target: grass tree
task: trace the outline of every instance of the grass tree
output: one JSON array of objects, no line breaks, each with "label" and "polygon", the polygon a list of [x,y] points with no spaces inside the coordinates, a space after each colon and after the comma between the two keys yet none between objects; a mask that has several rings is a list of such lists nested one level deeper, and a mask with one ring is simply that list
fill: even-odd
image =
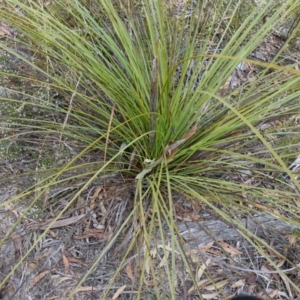
[{"label": "grass tree", "polygon": [[[67,237],[69,247],[74,233],[78,234],[80,224],[91,231],[98,229],[102,247],[85,268],[83,275],[75,280],[64,296],[70,300],[105,263],[105,257],[114,257],[118,262],[110,277],[95,284],[95,290],[105,299],[116,296],[116,286],[122,287],[124,269],[129,278],[126,287],[132,298],[175,299],[179,270],[178,261],[194,287],[193,293],[208,299],[200,284],[199,271],[205,272],[204,263],[182,237],[178,228],[180,213],[176,207],[179,202],[194,209],[193,214],[201,217],[206,212],[234,227],[243,239],[252,246],[297,293],[300,289],[274,262],[271,255],[284,256],[264,240],[245,227],[240,218],[259,213],[279,218],[295,227],[300,225],[297,197],[300,185],[289,166],[299,155],[299,141],[295,116],[299,115],[300,71],[282,60],[289,37],[268,63],[254,58],[253,53],[275,27],[295,14],[297,1],[261,1],[250,7],[242,1],[131,1],[60,1],[7,0],[2,5],[0,15],[8,34],[0,46],[24,68],[1,72],[6,79],[1,98],[1,145],[5,162],[17,157],[33,161],[24,170],[2,178],[3,183],[18,182],[23,188],[14,196],[2,201],[1,208],[7,212],[2,220],[3,224],[16,213],[18,217],[1,240],[2,247],[34,218],[32,210],[37,209],[36,227],[26,248],[2,278],[2,289],[33,255],[62,218],[68,219],[75,229]],[[207,271],[203,278],[220,294],[228,280],[219,281]],[[253,74],[243,81],[236,75],[244,65],[251,66]],[[101,213],[92,213],[101,204]],[[97,239],[95,235],[85,237]]]}]

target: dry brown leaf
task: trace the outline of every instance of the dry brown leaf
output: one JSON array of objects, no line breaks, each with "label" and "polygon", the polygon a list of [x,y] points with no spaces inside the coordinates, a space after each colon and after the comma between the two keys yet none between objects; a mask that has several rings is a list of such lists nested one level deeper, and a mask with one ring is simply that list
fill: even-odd
[{"label": "dry brown leaf", "polygon": [[232,81],[232,76],[229,76],[225,83],[224,84],[220,89],[220,91],[221,95],[222,95],[228,91],[230,87],[231,79]]},{"label": "dry brown leaf", "polygon": [[54,238],[58,237],[57,236],[57,232],[56,234],[53,230],[49,230],[48,233]]},{"label": "dry brown leaf", "polygon": [[[57,283],[58,282],[59,282],[60,286],[63,282],[72,280],[72,277],[70,275],[62,276],[61,274],[57,275],[59,274],[53,274],[55,275],[51,275],[51,279],[52,281]],[[74,274],[75,276],[75,277],[79,274]],[[68,285],[69,287],[69,284]]]},{"label": "dry brown leaf", "polygon": [[[51,225],[50,228],[56,228],[67,226],[75,223],[81,219],[85,216],[85,214],[81,214],[81,215],[76,216],[59,220],[58,220]],[[54,219],[49,219],[41,224],[40,223],[39,229],[40,229],[44,230],[49,229],[49,226],[53,220]]]},{"label": "dry brown leaf", "polygon": [[9,35],[7,36],[13,37],[14,35],[13,36],[13,31],[6,26],[5,25],[1,25],[3,26],[0,26],[0,36]]},{"label": "dry brown leaf", "polygon": [[268,290],[268,296],[273,299],[274,298],[278,295],[279,291],[278,289],[273,289],[275,290]]},{"label": "dry brown leaf", "polygon": [[75,293],[82,292],[95,291],[99,291],[98,289],[93,286],[83,286],[85,287],[81,287],[77,288]]},{"label": "dry brown leaf", "polygon": [[81,239],[86,239],[90,238],[90,235],[88,234],[82,234],[84,235],[79,235],[73,236],[73,238],[78,240]]},{"label": "dry brown leaf", "polygon": [[67,258],[63,253],[62,256],[62,257],[65,270],[65,274],[68,274],[69,272],[69,262]]},{"label": "dry brown leaf", "polygon": [[201,297],[205,299],[212,299],[218,296],[219,294],[217,291],[216,293],[208,294],[201,294]]},{"label": "dry brown leaf", "polygon": [[130,261],[126,266],[125,269],[125,271],[127,275],[132,282],[134,282],[134,277],[132,268],[131,263]]},{"label": "dry brown leaf", "polygon": [[71,246],[71,247],[67,249],[67,252],[70,252],[77,247],[74,246]]},{"label": "dry brown leaf", "polygon": [[32,270],[36,269],[37,263],[34,261],[30,261],[29,264],[29,268]]},{"label": "dry brown leaf", "polygon": [[215,249],[214,249],[207,250],[207,253],[209,253],[213,254],[217,256],[223,256],[223,254],[219,251]]},{"label": "dry brown leaf", "polygon": [[170,145],[168,145],[165,149],[165,154],[166,152],[167,156],[172,156],[170,155],[174,154],[174,151],[177,151],[179,147],[180,146],[193,136],[196,132],[197,128],[197,122],[184,137],[180,140],[176,141]]},{"label": "dry brown leaf", "polygon": [[212,285],[207,286],[206,285],[205,290],[212,291],[218,289],[219,289],[229,282],[229,279],[225,279],[225,280],[220,281]]},{"label": "dry brown leaf", "polygon": [[92,237],[97,239],[106,238],[106,237],[103,233],[103,229],[91,228],[86,228],[83,234],[81,235],[77,235],[72,237],[75,239],[84,239]]},{"label": "dry brown leaf", "polygon": [[285,259],[281,259],[276,265],[278,268],[282,267],[286,261]]},{"label": "dry brown leaf", "polygon": [[188,294],[190,294],[195,290],[198,288],[199,289],[203,287],[203,286],[209,282],[209,279],[204,279],[202,280],[197,282],[196,284],[197,288],[194,286],[193,286],[188,290]]},{"label": "dry brown leaf", "polygon": [[282,214],[281,214],[278,210],[269,208],[263,205],[262,205],[255,203],[255,205],[254,206],[264,211],[270,212],[271,213],[275,215],[283,218]]},{"label": "dry brown leaf", "polygon": [[256,273],[252,272],[250,272],[245,279],[245,283],[247,284],[251,284],[255,282],[257,277]]},{"label": "dry brown leaf", "polygon": [[22,248],[22,240],[23,240],[21,235],[14,232],[14,233],[11,234],[11,237],[13,241],[15,249],[15,251],[20,251]]},{"label": "dry brown leaf", "polygon": [[190,130],[183,138],[186,140],[190,139],[196,132],[197,128],[197,122]]},{"label": "dry brown leaf", "polygon": [[103,238],[104,235],[103,234],[104,229],[101,227],[100,229],[96,228],[93,228],[87,229],[87,232],[90,236],[95,238],[96,239],[101,240],[99,239]]},{"label": "dry brown leaf", "polygon": [[[266,291],[264,290],[263,290],[255,295],[257,296],[255,297],[259,297],[260,299],[267,300],[274,297],[275,296],[271,297],[272,293],[273,295],[273,290],[270,289]],[[276,295],[278,293],[277,291]]]},{"label": "dry brown leaf", "polygon": [[208,260],[204,263],[203,264],[199,269],[197,273],[197,275],[196,279],[198,282],[201,278],[203,274],[203,273],[210,263],[211,261],[210,257],[209,259],[206,259]]},{"label": "dry brown leaf", "polygon": [[215,242],[213,241],[211,242],[210,242],[207,244],[201,247],[199,247],[199,249],[201,252],[205,252],[213,254],[218,256],[222,256],[222,253],[218,250],[211,248]]},{"label": "dry brown leaf", "polygon": [[212,241],[207,244],[201,247],[199,247],[199,249],[201,252],[205,252],[211,248],[213,246],[214,242],[215,241]]},{"label": "dry brown leaf", "polygon": [[48,251],[43,253],[39,255],[38,255],[36,259],[39,260],[45,258],[46,258],[54,252],[52,251]]},{"label": "dry brown leaf", "polygon": [[93,194],[91,199],[94,199],[98,197],[103,188],[102,184],[101,186],[96,187],[96,188]]},{"label": "dry brown leaf", "polygon": [[48,274],[52,271],[50,270],[46,270],[40,273],[35,277],[33,279],[31,283],[30,288],[34,287],[38,282]]},{"label": "dry brown leaf", "polygon": [[117,290],[112,298],[112,300],[116,300],[121,293],[123,292],[127,285],[124,285]]},{"label": "dry brown leaf", "polygon": [[291,234],[292,235],[286,235],[286,237],[288,240],[291,246],[297,245],[296,244],[296,243],[298,239],[295,235]]},{"label": "dry brown leaf", "polygon": [[196,222],[200,220],[200,217],[193,212],[191,213],[189,213],[183,216],[178,216],[180,215],[176,214],[176,218],[179,220],[186,222]]},{"label": "dry brown leaf", "polygon": [[176,219],[186,222],[191,222],[194,220],[190,217],[192,216],[187,215],[187,216],[182,217],[178,215],[176,215]]},{"label": "dry brown leaf", "polygon": [[223,249],[223,250],[232,255],[232,256],[237,255],[243,254],[244,253],[240,251],[234,247],[227,243],[222,241],[220,241],[219,244]]},{"label": "dry brown leaf", "polygon": [[243,286],[245,283],[245,281],[241,279],[237,281],[229,287],[233,288],[237,288]]},{"label": "dry brown leaf", "polygon": [[68,261],[70,262],[77,263],[84,266],[86,266],[89,264],[84,263],[81,259],[71,256],[72,257],[68,257]]},{"label": "dry brown leaf", "polygon": [[81,215],[86,213],[86,209],[85,208],[86,202],[84,198],[80,196],[78,198],[78,207],[80,208],[79,211]]},{"label": "dry brown leaf", "polygon": [[277,270],[274,267],[267,263],[264,263],[261,267],[261,271],[265,271],[266,272],[265,276],[273,280],[279,280],[279,278],[278,274],[271,273],[273,274],[271,274],[267,272],[271,271],[273,272]]},{"label": "dry brown leaf", "polygon": [[98,186],[95,190],[92,196],[90,204],[90,209],[93,210],[94,210],[95,206],[96,199],[100,196],[99,195],[103,188],[103,186]]}]

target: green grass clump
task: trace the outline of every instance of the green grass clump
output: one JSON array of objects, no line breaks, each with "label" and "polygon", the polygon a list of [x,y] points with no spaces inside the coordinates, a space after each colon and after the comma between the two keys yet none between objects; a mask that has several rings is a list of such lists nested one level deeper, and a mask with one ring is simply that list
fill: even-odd
[{"label": "green grass clump", "polygon": [[[279,8],[276,0],[253,6],[246,18],[240,19],[241,3],[217,1],[199,1],[195,4],[166,1],[63,1],[47,2],[7,0],[0,14],[6,25],[16,30],[19,34],[2,44],[2,48],[21,60],[33,71],[29,74],[5,74],[11,78],[21,78],[24,85],[22,100],[2,97],[2,102],[18,109],[21,102],[27,112],[23,117],[9,110],[0,116],[10,129],[2,140],[14,139],[16,148],[34,141],[41,143],[35,147],[41,150],[37,159],[43,162],[43,168],[37,163],[32,171],[27,170],[25,176],[34,176],[35,181],[9,201],[16,209],[21,205],[24,211],[2,241],[2,245],[28,215],[32,217],[32,207],[42,207],[38,214],[53,218],[46,231],[37,237],[2,280],[1,288],[25,260],[32,255],[45,235],[60,217],[72,217],[83,207],[91,204],[80,200],[93,185],[100,185],[107,191],[113,182],[122,192],[122,198],[131,197],[123,208],[121,217],[111,212],[110,217],[115,226],[109,240],[65,296],[70,299],[79,287],[87,281],[118,241],[125,239],[118,253],[118,266],[106,282],[100,299],[106,299],[114,294],[113,286],[120,281],[121,272],[129,257],[137,255],[133,261],[134,277],[132,283],[133,298],[145,298],[146,291],[155,298],[176,299],[175,287],[178,258],[194,285],[196,294],[204,294],[197,285],[190,253],[177,229],[175,196],[180,195],[198,204],[200,217],[204,208],[234,227],[289,283],[299,293],[299,288],[278,267],[263,249],[276,250],[245,228],[239,219],[245,214],[261,212],[278,217],[296,226],[300,225],[297,205],[293,202],[300,185],[286,165],[298,157],[297,123],[290,124],[285,134],[272,124],[265,133],[263,126],[299,115],[300,72],[292,67],[279,65],[280,50],[269,63],[250,60],[249,56],[276,26],[293,12],[297,4],[286,0]],[[255,78],[231,89],[226,83],[242,62],[251,63],[256,70]],[[161,254],[165,260],[163,267],[159,267],[153,251],[157,245],[161,246]],[[48,88],[47,97],[32,90],[35,86]],[[288,174],[291,182],[285,180],[282,174]],[[51,208],[63,203],[54,213]],[[13,39],[17,40],[17,48],[12,45]],[[57,188],[67,191],[60,195]],[[217,292],[222,294],[220,284]],[[198,267],[202,264],[194,259]]]}]

